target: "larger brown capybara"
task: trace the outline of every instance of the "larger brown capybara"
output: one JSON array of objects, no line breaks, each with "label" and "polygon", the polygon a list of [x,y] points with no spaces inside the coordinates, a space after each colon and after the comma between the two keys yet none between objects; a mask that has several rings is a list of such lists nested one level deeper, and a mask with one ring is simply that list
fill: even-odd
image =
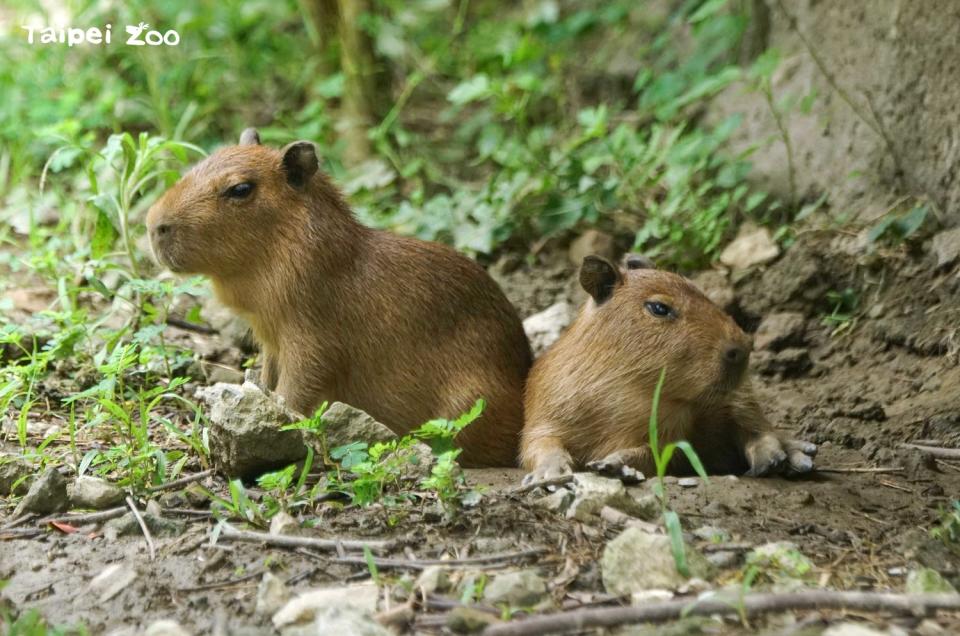
[{"label": "larger brown capybara", "polygon": [[401,435],[434,417],[453,417],[470,408],[479,397],[487,401],[483,415],[457,437],[465,466],[516,466],[519,435],[523,421],[522,400],[524,380],[531,364],[531,350],[516,312],[497,285],[477,263],[447,247],[366,227],[357,221],[335,185],[320,171],[314,144],[300,140],[279,150],[262,145],[255,130],[246,130],[239,145],[223,148],[195,166],[154,204],[147,215],[148,231],[157,260],[175,272],[204,274],[211,279],[216,296],[248,321],[263,353],[263,383],[280,393],[295,410],[309,414],[325,400],[344,402],[363,409]]},{"label": "larger brown capybara", "polygon": [[[585,257],[580,274],[580,283],[590,297],[573,324],[535,364],[526,383],[526,422],[521,441],[521,458],[529,483],[557,477],[583,465],[614,472],[626,466],[650,474],[656,472],[648,435],[653,396],[662,369],[666,372],[658,409],[659,445],[687,439],[709,472],[757,475],[811,471],[816,445],[779,436],[767,420],[746,376],[752,341],[734,321],[684,277],[655,269],[644,257],[628,256],[622,269],[597,256]],[[671,468],[685,468],[679,451]]]}]

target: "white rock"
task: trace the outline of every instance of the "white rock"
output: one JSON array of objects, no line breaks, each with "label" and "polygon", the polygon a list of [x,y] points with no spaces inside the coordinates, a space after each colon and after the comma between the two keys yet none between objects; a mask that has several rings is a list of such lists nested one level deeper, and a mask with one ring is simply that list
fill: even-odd
[{"label": "white rock", "polygon": [[419,590],[423,590],[424,594],[433,594],[439,592],[446,592],[450,587],[450,582],[446,568],[434,565],[425,568],[417,578],[414,584],[415,589]]},{"label": "white rock", "polygon": [[566,513],[567,517],[585,522],[591,521],[605,506],[609,506],[627,514],[643,519],[649,519],[650,511],[649,501],[635,499],[628,492],[626,488],[620,480],[604,477],[591,472],[574,473],[572,483],[575,496]]},{"label": "white rock", "polygon": [[299,535],[301,531],[300,525],[291,515],[284,511],[280,511],[275,514],[270,523],[269,533],[274,536],[289,535]]},{"label": "white rock", "polygon": [[520,570],[496,575],[493,580],[484,587],[484,599],[490,604],[506,603],[513,607],[527,607],[535,605],[546,595],[547,589],[544,579],[531,570]]},{"label": "white rock", "polygon": [[859,623],[849,622],[845,622],[830,626],[822,632],[821,636],[886,636],[885,633]]},{"label": "white rock", "polygon": [[144,636],[191,636],[191,633],[186,630],[178,623],[172,620],[165,619],[151,623],[149,627],[144,631]]},{"label": "white rock", "polygon": [[940,232],[933,237],[932,242],[932,248],[937,258],[937,267],[940,268],[951,264],[960,257],[960,228],[953,229]]},{"label": "white rock", "polygon": [[108,601],[130,586],[137,577],[137,572],[132,567],[118,563],[107,566],[89,582],[88,589],[90,593],[98,595],[99,602],[103,603]]},{"label": "white rock", "polygon": [[347,605],[326,607],[316,613],[311,623],[304,625],[289,625],[281,630],[281,636],[392,636],[390,631],[375,621],[370,612]]},{"label": "white rock", "polygon": [[769,231],[765,228],[756,228],[744,224],[737,237],[720,253],[720,263],[735,270],[742,270],[771,261],[780,255],[780,248],[773,240]]},{"label": "white rock", "polygon": [[255,607],[255,612],[260,615],[269,615],[275,613],[288,602],[290,596],[290,592],[283,580],[270,572],[265,572],[258,587],[256,602]]},{"label": "white rock", "polygon": [[682,488],[691,488],[696,487],[700,485],[700,480],[695,477],[683,477],[677,480],[677,484]]},{"label": "white rock", "polygon": [[[665,535],[652,534],[634,527],[629,527],[606,545],[601,560],[601,570],[604,586],[609,593],[617,595],[629,595],[651,589],[675,589],[685,584],[688,580],[678,572],[671,549],[670,538]],[[690,574],[706,579],[711,567],[699,552],[688,547],[686,553]]]},{"label": "white rock", "polygon": [[311,622],[316,615],[327,608],[348,606],[363,611],[372,613],[376,611],[379,597],[379,589],[374,583],[362,584],[331,588],[322,588],[305,591],[289,601],[273,615],[272,621],[277,630],[292,624]]},{"label": "white rock", "polygon": [[576,310],[573,305],[565,301],[561,301],[540,312],[527,317],[523,322],[523,326],[532,348],[535,356],[542,354],[559,338],[561,334],[572,322],[576,315]]}]

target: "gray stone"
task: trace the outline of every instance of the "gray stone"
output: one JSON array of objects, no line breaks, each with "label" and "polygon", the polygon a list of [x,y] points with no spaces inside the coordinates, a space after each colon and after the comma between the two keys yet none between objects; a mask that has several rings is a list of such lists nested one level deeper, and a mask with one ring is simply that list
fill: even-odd
[{"label": "gray stone", "polygon": [[453,632],[459,634],[464,634],[477,633],[481,632],[489,626],[500,622],[497,617],[487,612],[467,606],[459,606],[451,610],[447,616],[447,627]]},{"label": "gray stone", "polygon": [[[375,419],[364,411],[344,403],[333,402],[323,414],[326,448],[330,449],[360,441],[370,444],[394,440],[397,436],[389,427]],[[417,442],[410,449],[414,457],[414,462],[409,464],[410,472],[422,475],[429,474],[433,463],[433,453],[426,444]],[[309,431],[304,431],[303,436],[304,442],[318,449],[320,445],[316,435]]]},{"label": "gray stone", "polygon": [[0,496],[6,496],[13,494],[22,495],[28,492],[29,488],[30,475],[35,471],[32,465],[17,455],[3,454],[0,457]]},{"label": "gray stone", "polygon": [[714,526],[706,525],[694,529],[692,534],[698,539],[711,543],[724,543],[730,541],[730,537],[729,533],[722,529]]},{"label": "gray stone", "polygon": [[705,557],[707,561],[717,568],[722,569],[734,568],[739,566],[741,560],[740,556],[737,552],[721,550],[707,554]]},{"label": "gray stone", "polygon": [[191,633],[184,628],[177,622],[173,620],[165,619],[151,623],[149,627],[144,631],[144,636],[191,636]]},{"label": "gray stone", "polygon": [[363,441],[372,444],[378,442],[386,442],[398,437],[390,428],[376,420],[365,412],[350,405],[339,402],[333,402],[323,414],[323,419],[326,424],[326,437],[328,448],[334,448],[359,441]]},{"label": "gray stone", "polygon": [[[688,581],[678,570],[673,556],[669,536],[649,533],[634,527],[629,527],[606,545],[601,560],[601,570],[604,586],[609,593],[617,595],[628,595],[650,589],[674,589],[683,585]],[[686,553],[689,570],[692,576],[707,579],[712,567],[699,552],[688,547]]]},{"label": "gray stone", "polygon": [[522,570],[495,575],[493,582],[488,583],[484,590],[484,600],[492,604],[505,603],[512,607],[529,607],[535,605],[545,597],[547,589],[544,579],[531,570]]},{"label": "gray stone", "polygon": [[751,359],[754,367],[760,373],[764,375],[774,375],[783,378],[790,378],[803,376],[813,368],[813,363],[806,348],[789,347],[777,352],[763,350],[755,352]]},{"label": "gray stone", "polygon": [[932,249],[937,259],[937,268],[944,267],[952,264],[960,258],[960,227],[940,232],[933,237],[932,242]]},{"label": "gray stone", "polygon": [[564,514],[574,499],[573,493],[569,490],[565,488],[559,488],[553,492],[536,500],[535,505],[550,511]]},{"label": "gray stone", "polygon": [[[376,611],[379,594],[378,587],[372,583],[339,587],[312,589],[299,594],[290,600],[272,616],[272,623],[278,630],[288,626],[313,622],[318,615],[329,608],[342,608],[349,607],[364,613],[371,613]],[[332,631],[331,633],[352,633]]]},{"label": "gray stone", "polygon": [[84,476],[77,479],[67,487],[71,505],[77,508],[88,508],[98,510],[114,507],[123,502],[125,497],[123,490],[116,485],[104,479],[91,476]]},{"label": "gray stone", "polygon": [[722,264],[734,270],[743,270],[772,261],[780,255],[780,247],[774,242],[768,229],[754,227],[749,224],[743,224],[737,237],[721,251],[719,260]]},{"label": "gray stone", "polygon": [[375,621],[371,612],[349,605],[339,606],[333,605],[318,609],[311,622],[305,625],[290,625],[281,630],[281,636],[330,636],[334,635],[367,636],[392,636],[390,631]]},{"label": "gray stone", "polygon": [[127,565],[121,564],[113,564],[108,566],[90,581],[87,588],[88,592],[97,596],[100,603],[109,601],[131,585],[138,575],[135,569]]},{"label": "gray stone", "polygon": [[616,248],[613,237],[599,230],[589,229],[572,241],[568,250],[569,261],[576,267],[580,267],[585,257],[591,255],[596,255],[614,261]]},{"label": "gray stone", "polygon": [[300,524],[288,513],[284,511],[279,511],[272,518],[270,524],[269,533],[274,536],[287,535],[297,535],[301,534]]},{"label": "gray stone", "polygon": [[691,278],[691,282],[702,291],[707,298],[726,311],[730,311],[734,307],[736,296],[733,287],[728,279],[727,274],[725,270],[706,270],[695,275]]},{"label": "gray stone", "polygon": [[683,477],[678,479],[677,485],[682,488],[692,488],[696,487],[700,485],[700,480],[696,477]]},{"label": "gray stone", "polygon": [[290,592],[282,579],[271,572],[265,572],[258,587],[255,608],[256,615],[271,615],[275,613],[289,601],[290,596]]},{"label": "gray stone", "polygon": [[251,477],[286,466],[303,458],[307,452],[302,435],[298,430],[280,431],[281,426],[298,421],[302,418],[288,408],[280,397],[265,393],[255,384],[246,382],[241,386],[221,383],[198,390],[197,397],[208,406],[210,455],[217,468],[230,477]]},{"label": "gray stone", "polygon": [[[178,536],[185,530],[186,524],[182,521],[161,517],[145,512],[141,512],[142,519],[154,537],[163,536]],[[132,512],[121,517],[109,520],[104,525],[104,534],[110,539],[123,536],[134,536],[142,534],[142,530],[137,519]]]},{"label": "gray stone", "polygon": [[574,473],[572,482],[575,496],[567,511],[567,517],[585,522],[593,520],[605,506],[609,506],[627,514],[643,519],[649,519],[650,510],[648,504],[633,497],[628,493],[626,488],[620,480],[600,476],[594,473]]},{"label": "gray stone", "polygon": [[572,322],[576,316],[576,308],[571,304],[565,301],[560,301],[540,312],[527,317],[523,322],[524,330],[530,342],[534,355],[538,356],[548,349],[552,344],[558,340],[561,334]]},{"label": "gray stone", "polygon": [[746,560],[747,564],[757,567],[763,573],[777,582],[799,581],[805,578],[812,572],[813,566],[812,562],[801,552],[796,544],[786,541],[766,543],[756,548],[747,555]]},{"label": "gray stone", "polygon": [[780,312],[770,314],[763,318],[754,336],[754,347],[759,350],[766,349],[774,351],[779,351],[785,348],[802,346],[804,342],[806,323],[804,316],[797,312]]},{"label": "gray stone", "polygon": [[938,572],[931,568],[919,568],[910,571],[907,575],[905,586],[906,593],[956,593],[957,590]]},{"label": "gray stone", "polygon": [[27,513],[49,514],[66,510],[69,505],[66,479],[54,468],[48,468],[34,481],[14,512],[14,517]]},{"label": "gray stone", "polygon": [[425,568],[417,578],[414,584],[415,589],[420,590],[425,594],[443,593],[450,589],[450,580],[446,568],[434,565]]}]

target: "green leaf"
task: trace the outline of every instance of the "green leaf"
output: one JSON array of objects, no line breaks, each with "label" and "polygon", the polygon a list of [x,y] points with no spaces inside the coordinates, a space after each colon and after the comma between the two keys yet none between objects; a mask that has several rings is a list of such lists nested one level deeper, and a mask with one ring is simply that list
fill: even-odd
[{"label": "green leaf", "polygon": [[119,234],[115,228],[109,217],[102,209],[98,209],[93,236],[91,242],[91,254],[93,258],[98,259],[103,258],[112,248]]},{"label": "green leaf", "polygon": [[686,441],[681,440],[675,443],[675,446],[681,450],[687,458],[695,472],[706,482],[709,482],[707,474],[696,452],[690,444]]},{"label": "green leaf", "polygon": [[665,526],[671,545],[671,551],[673,555],[678,572],[685,577],[689,577],[690,574],[686,556],[682,530],[679,518],[676,512],[671,510],[664,510],[663,517]]},{"label": "green leaf", "polygon": [[373,555],[369,547],[365,545],[363,548],[364,559],[366,563],[368,570],[375,585],[379,585],[379,571],[374,559]]},{"label": "green leaf", "polygon": [[897,221],[897,228],[901,238],[907,238],[913,234],[922,227],[927,217],[928,211],[928,207],[924,205],[916,207]]},{"label": "green leaf", "polygon": [[459,84],[450,91],[447,97],[449,101],[455,104],[460,105],[479,100],[484,99],[490,95],[491,91],[491,86],[489,78],[486,74],[480,73],[465,81]]}]

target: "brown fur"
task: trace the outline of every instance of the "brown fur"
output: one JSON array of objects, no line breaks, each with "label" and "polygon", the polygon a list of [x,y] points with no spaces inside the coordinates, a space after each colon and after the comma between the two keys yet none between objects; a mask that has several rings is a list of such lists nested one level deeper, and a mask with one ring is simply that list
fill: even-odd
[{"label": "brown fur", "polygon": [[[522,385],[532,359],[518,314],[480,265],[447,247],[372,229],[357,223],[337,188],[317,169],[312,145],[301,145],[302,157],[292,152],[294,144],[281,151],[260,145],[254,134],[244,133],[245,145],[224,148],[194,167],[151,208],[147,220],[157,259],[174,271],[204,274],[211,277],[216,295],[250,322],[263,354],[265,384],[281,393],[298,412],[310,413],[324,400],[338,400],[361,408],[402,435],[430,418],[456,416],[482,397],[487,404],[484,414],[458,437],[464,465],[515,465],[518,439],[522,423]],[[238,182],[254,183],[253,194],[238,201],[223,194]],[[291,177],[302,165],[307,167],[302,184]]]},{"label": "brown fur", "polygon": [[[751,341],[732,319],[683,277],[628,260],[629,269],[620,270],[596,257],[587,257],[580,281],[592,296],[569,329],[535,364],[528,379],[525,405],[527,421],[521,439],[521,461],[535,479],[548,478],[588,463],[607,460],[631,466],[649,474],[655,470],[648,444],[648,428],[653,394],[661,369],[666,369],[658,417],[660,445],[683,439],[689,440],[710,472],[770,472],[789,460],[799,472],[807,469],[801,455],[812,453],[808,444],[778,439],[757,402],[745,373]],[[651,301],[664,303],[675,310],[675,318],[657,318],[644,305]],[[672,471],[683,470],[685,464],[677,451]]]}]

